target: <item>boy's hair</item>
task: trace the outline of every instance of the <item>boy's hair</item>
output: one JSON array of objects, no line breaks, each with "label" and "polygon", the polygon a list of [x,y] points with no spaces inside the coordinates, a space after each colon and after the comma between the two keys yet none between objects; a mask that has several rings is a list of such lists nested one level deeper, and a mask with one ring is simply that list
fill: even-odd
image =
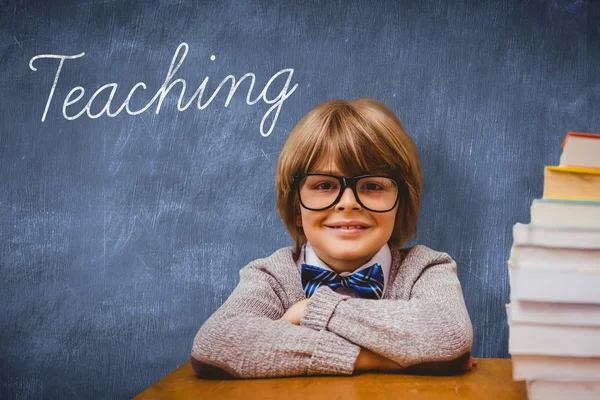
[{"label": "boy's hair", "polygon": [[276,181],[277,207],[285,226],[296,245],[297,251],[307,240],[302,229],[296,226],[296,219],[300,212],[300,204],[292,185],[292,176],[310,172],[322,160],[334,161],[346,177],[365,174],[380,173],[396,178],[399,183],[400,198],[393,231],[388,244],[402,246],[417,233],[418,218],[422,191],[423,176],[418,157],[417,149],[413,141],[408,135],[399,119],[386,105],[372,98],[359,98],[352,101],[332,100],[319,104],[300,120],[292,130],[279,155],[276,168]]}]

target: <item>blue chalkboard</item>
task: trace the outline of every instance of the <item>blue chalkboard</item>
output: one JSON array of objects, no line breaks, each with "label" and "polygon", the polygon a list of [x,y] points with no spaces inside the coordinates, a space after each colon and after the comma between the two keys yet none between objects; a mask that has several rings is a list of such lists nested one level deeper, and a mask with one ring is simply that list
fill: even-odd
[{"label": "blue chalkboard", "polygon": [[531,200],[542,196],[543,166],[557,164],[565,132],[600,130],[600,4],[594,1],[391,1],[313,2],[245,1],[208,2],[188,1],[0,1],[0,291],[2,327],[0,331],[0,398],[131,398],[188,360],[193,338],[202,323],[225,301],[237,283],[239,270],[252,260],[291,244],[275,206],[274,180],[276,159],[293,125],[312,108],[325,100],[373,97],[387,104],[398,116],[418,146],[425,181],[418,237],[413,241],[450,254],[458,262],[460,279],[474,327],[474,356],[507,357],[508,328],[504,308],[510,294],[506,266],[512,241],[511,228],[517,222],[528,223]]}]

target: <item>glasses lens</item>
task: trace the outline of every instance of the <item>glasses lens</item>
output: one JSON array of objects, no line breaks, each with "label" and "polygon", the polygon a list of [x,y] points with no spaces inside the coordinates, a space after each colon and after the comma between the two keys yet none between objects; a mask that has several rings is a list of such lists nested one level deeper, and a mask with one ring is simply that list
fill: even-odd
[{"label": "glasses lens", "polygon": [[300,197],[303,203],[306,207],[316,209],[325,208],[333,204],[339,193],[340,189],[340,184],[338,180],[332,177],[317,175],[310,175],[303,178],[300,183]]},{"label": "glasses lens", "polygon": [[[385,211],[391,209],[395,204],[398,193],[398,188],[396,184],[392,179],[384,177],[365,177],[357,181],[356,187],[360,202],[367,208],[377,211]],[[300,183],[299,190],[301,201],[307,208],[318,209],[326,208],[332,205],[338,196],[341,187],[339,181],[332,177],[320,175],[310,175],[303,178]]]},{"label": "glasses lens", "polygon": [[384,177],[368,177],[358,180],[356,189],[361,202],[366,207],[373,210],[381,211],[391,209],[395,204],[398,192],[398,188],[394,180]]}]

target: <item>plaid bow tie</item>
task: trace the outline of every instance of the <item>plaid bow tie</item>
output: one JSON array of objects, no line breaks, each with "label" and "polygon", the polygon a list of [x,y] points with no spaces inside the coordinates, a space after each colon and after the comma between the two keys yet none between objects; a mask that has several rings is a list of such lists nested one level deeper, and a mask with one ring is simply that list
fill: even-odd
[{"label": "plaid bow tie", "polygon": [[361,298],[372,299],[380,299],[383,293],[384,281],[383,271],[380,265],[376,263],[367,268],[348,276],[342,276],[334,272],[309,264],[302,264],[301,274],[302,284],[307,298],[311,297],[318,288],[323,284],[328,286],[335,290],[340,287],[351,287]]}]

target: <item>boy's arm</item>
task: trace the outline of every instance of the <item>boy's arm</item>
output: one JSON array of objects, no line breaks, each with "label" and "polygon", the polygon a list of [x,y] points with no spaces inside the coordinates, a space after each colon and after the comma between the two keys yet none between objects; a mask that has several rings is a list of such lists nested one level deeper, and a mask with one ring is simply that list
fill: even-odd
[{"label": "boy's arm", "polygon": [[354,364],[360,351],[360,347],[327,330],[316,330],[292,324],[280,318],[285,312],[280,296],[285,295],[280,285],[272,275],[257,263],[251,263],[240,271],[240,282],[224,304],[211,315],[201,327],[194,339],[191,357],[191,363],[198,376],[206,379],[255,378],[303,375],[351,375],[354,371]]},{"label": "boy's arm", "polygon": [[409,300],[373,300],[354,298],[336,293],[330,288],[324,285],[319,288],[310,299],[302,316],[300,325],[317,330],[326,329],[358,345],[395,362],[403,368],[432,362],[460,360],[470,351],[472,343],[472,327],[456,272],[456,263],[444,252],[440,257],[425,268],[413,286]]}]

